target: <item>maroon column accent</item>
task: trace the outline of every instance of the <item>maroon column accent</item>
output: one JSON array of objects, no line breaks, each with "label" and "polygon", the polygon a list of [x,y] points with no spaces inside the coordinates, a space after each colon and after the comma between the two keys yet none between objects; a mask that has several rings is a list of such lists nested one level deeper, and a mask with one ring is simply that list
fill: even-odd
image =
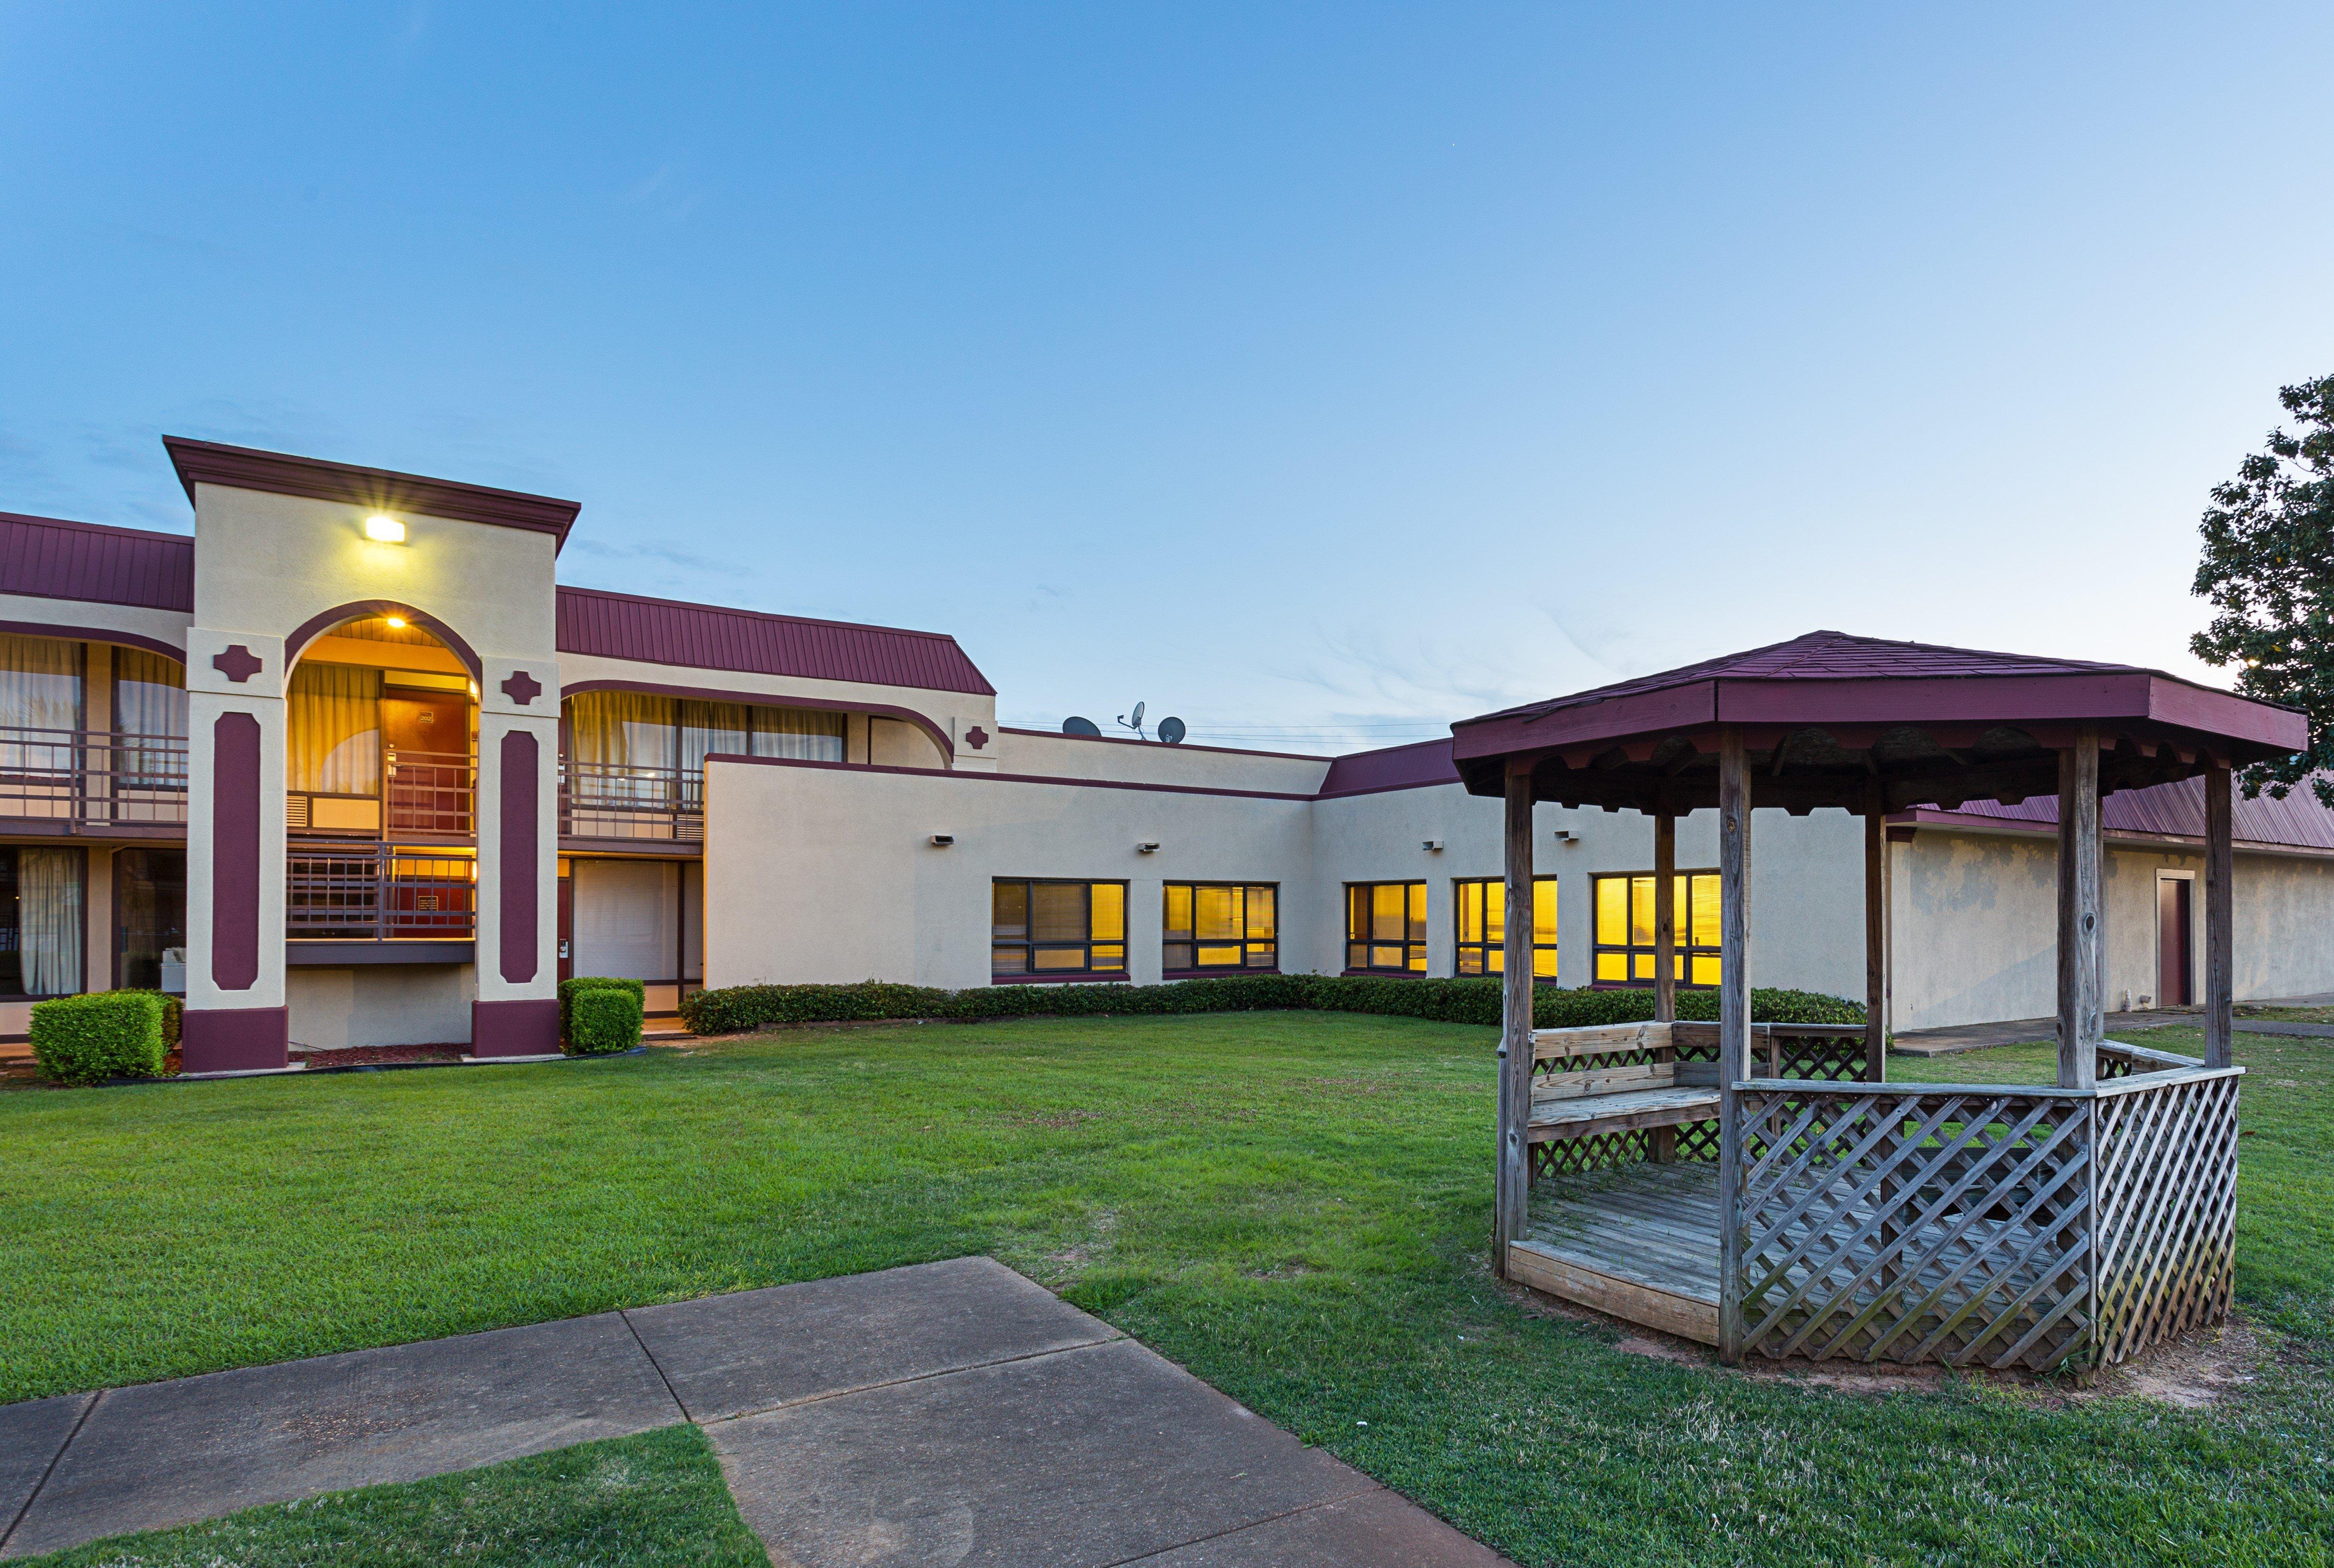
[{"label": "maroon column accent", "polygon": [[538,969],[539,774],[537,741],[531,733],[513,729],[501,740],[498,856],[500,926],[499,962],[502,979],[514,984],[533,980]]},{"label": "maroon column accent", "polygon": [[233,1009],[187,1009],[182,1015],[182,1071],[188,1073],[285,1068],[288,1063],[288,1009],[283,1006]]},{"label": "maroon column accent", "polygon": [[214,728],[211,909],[211,977],[222,990],[249,990],[258,978],[260,932],[261,734],[256,717],[236,711],[219,716]]},{"label": "maroon column accent", "polygon": [[558,1003],[555,998],[473,1002],[471,1055],[478,1057],[544,1055],[560,1053]]}]

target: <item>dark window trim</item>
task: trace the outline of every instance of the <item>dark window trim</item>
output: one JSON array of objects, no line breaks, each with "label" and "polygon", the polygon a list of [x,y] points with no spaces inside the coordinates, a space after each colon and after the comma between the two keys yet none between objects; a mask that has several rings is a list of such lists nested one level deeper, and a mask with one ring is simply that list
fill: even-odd
[{"label": "dark window trim", "polygon": [[1043,974],[992,975],[991,985],[1052,985],[1075,983],[1130,986],[1133,983],[1124,971],[1055,971]]},{"label": "dark window trim", "polygon": [[[1501,978],[1504,971],[1490,967],[1490,955],[1493,950],[1504,951],[1504,940],[1471,942],[1463,940],[1463,888],[1475,884],[1505,886],[1504,876],[1452,878],[1452,978]],[[1558,953],[1558,975],[1540,976],[1535,967],[1534,984],[1558,986],[1561,970],[1560,942],[1535,943],[1529,944],[1533,952]],[[1464,955],[1471,948],[1484,948],[1483,968],[1478,973],[1469,974],[1460,967]],[[1534,874],[1533,882],[1535,889],[1544,883],[1558,889],[1560,937],[1560,873]]]},{"label": "dark window trim", "polygon": [[[1404,976],[1423,978],[1427,973],[1426,965],[1429,942],[1423,934],[1427,928],[1428,884],[1425,879],[1384,879],[1373,880],[1348,881],[1343,884],[1344,953],[1347,967],[1343,975]],[[1387,885],[1416,890],[1421,903],[1414,922],[1422,935],[1415,942],[1406,938],[1400,944],[1382,942],[1366,936],[1356,941],[1354,924],[1354,890],[1365,888],[1374,890]],[[1405,951],[1405,962],[1401,967],[1352,965],[1355,948],[1402,945]],[[1413,923],[1405,892],[1405,929]],[[1410,962],[1412,948],[1416,949],[1416,963]]]},{"label": "dark window trim", "polygon": [[[1239,880],[1226,879],[1162,880],[1162,978],[1210,978],[1240,975],[1279,974],[1281,886],[1278,881]],[[1245,904],[1247,889],[1268,888],[1272,891],[1274,936],[1259,942],[1244,935],[1237,943],[1203,942],[1195,935],[1180,940],[1167,931],[1164,906],[1169,889],[1177,887],[1191,889],[1217,888],[1239,890],[1241,895],[1243,931],[1246,924]],[[1239,945],[1243,961],[1235,965],[1198,965],[1197,949],[1203,946]],[[1167,967],[1164,962],[1164,950],[1172,944],[1191,948],[1194,962],[1191,967]],[[1257,965],[1247,962],[1251,948],[1268,946],[1273,950],[1270,965]]]},{"label": "dark window trim", "polygon": [[[1654,976],[1635,977],[1635,954],[1653,955],[1653,945],[1609,944],[1599,942],[1597,885],[1606,880],[1651,879],[1654,873],[1650,870],[1592,873],[1589,887],[1590,956],[1590,989],[1651,989],[1657,984]],[[1717,947],[1694,947],[1685,940],[1673,943],[1673,957],[1683,959],[1686,973],[1676,980],[1677,989],[1715,991],[1719,983],[1697,984],[1691,979],[1695,957],[1719,958],[1722,949]],[[1716,867],[1679,867],[1673,874],[1688,881],[1688,905],[1676,911],[1681,930],[1689,930],[1693,878],[1716,878],[1720,873]],[[1607,954],[1627,955],[1630,977],[1619,980],[1596,978],[1598,957]]]},{"label": "dark window trim", "polygon": [[[1125,980],[1132,978],[1132,954],[1125,932],[1132,922],[1127,900],[1131,888],[1128,879],[1002,876],[991,878],[991,963],[990,980],[992,984],[1075,979]],[[999,972],[995,969],[995,951],[1000,945],[1021,948],[1026,962],[1033,957],[1036,948],[1066,948],[1071,942],[1041,942],[1028,936],[1017,942],[1000,942],[995,934],[995,889],[1004,884],[1018,884],[1027,889],[1047,885],[1080,887],[1086,890],[1086,932],[1082,943],[1087,967],[1073,969],[1025,970]],[[1094,950],[1097,945],[1093,929],[1092,889],[1097,886],[1117,886],[1121,891],[1122,934],[1115,943],[1122,950],[1121,965],[1115,968],[1094,969]]]}]

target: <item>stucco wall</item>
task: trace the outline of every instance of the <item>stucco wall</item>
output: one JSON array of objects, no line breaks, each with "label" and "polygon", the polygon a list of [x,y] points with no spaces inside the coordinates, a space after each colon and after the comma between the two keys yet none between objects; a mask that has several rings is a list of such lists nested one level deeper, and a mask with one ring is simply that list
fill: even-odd
[{"label": "stucco wall", "polygon": [[[990,880],[1013,876],[1127,880],[1130,974],[1138,982],[1160,978],[1160,886],[1164,880],[1254,880],[1300,887],[1308,882],[1304,802],[1027,783],[976,774],[871,772],[852,768],[716,762],[707,768],[706,984],[891,979],[957,988],[988,984]],[[1279,923],[1293,951],[1317,947],[1322,911],[1284,893]],[[929,843],[932,833],[952,834],[956,843],[943,850]],[[1158,842],[1157,854],[1138,853],[1139,842]]]},{"label": "stucco wall", "polygon": [[48,597],[0,593],[0,620],[101,631],[119,631],[130,636],[183,650],[192,617],[185,612]]},{"label": "stucco wall", "polygon": [[[2054,838],[2040,834],[1972,833],[1924,826],[1911,844],[1898,847],[1895,1026],[1900,1030],[2048,1015],[2056,1009],[2056,857]],[[2234,983],[2237,999],[2334,992],[2334,863],[2322,860],[2239,852],[2234,893]],[[2199,999],[2203,982],[2202,856],[2179,850],[2137,847],[2109,842],[2104,862],[2109,1005],[2113,1009],[2158,993],[2157,871],[2187,870],[2200,878],[2193,901],[2192,948]]]},{"label": "stucco wall", "polygon": [[1078,737],[1008,730],[999,734],[995,746],[1000,771],[1009,774],[1088,779],[1104,779],[1310,794],[1319,788],[1330,760],[1189,746],[1172,746],[1111,737]]},{"label": "stucco wall", "polygon": [[468,965],[382,965],[334,969],[293,967],[286,970],[285,991],[291,1041],[308,1049],[325,1050],[370,1045],[465,1043],[472,1034],[470,1005],[477,994],[476,970]]}]

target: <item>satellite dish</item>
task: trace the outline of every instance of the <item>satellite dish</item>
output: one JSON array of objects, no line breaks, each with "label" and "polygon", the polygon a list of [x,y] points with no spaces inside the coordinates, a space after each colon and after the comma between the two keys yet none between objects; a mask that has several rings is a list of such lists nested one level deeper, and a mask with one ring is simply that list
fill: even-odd
[{"label": "satellite dish", "polygon": [[1098,737],[1103,734],[1096,724],[1082,717],[1073,716],[1066,718],[1062,725],[1062,733],[1066,736],[1087,737]]},{"label": "satellite dish", "polygon": [[1187,732],[1185,724],[1180,717],[1170,717],[1160,721],[1156,727],[1158,738],[1163,743],[1171,746],[1181,744],[1185,738]]},{"label": "satellite dish", "polygon": [[1139,700],[1134,706],[1131,716],[1119,716],[1117,721],[1120,726],[1133,731],[1139,739],[1143,736],[1145,704]]}]

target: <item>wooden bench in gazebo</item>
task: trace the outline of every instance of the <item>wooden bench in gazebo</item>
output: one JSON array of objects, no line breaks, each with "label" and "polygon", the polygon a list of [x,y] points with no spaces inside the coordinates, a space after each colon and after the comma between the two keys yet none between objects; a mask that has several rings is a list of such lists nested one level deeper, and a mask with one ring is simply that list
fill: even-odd
[{"label": "wooden bench in gazebo", "polygon": [[[2233,1285],[2239,1069],[2233,1063],[2232,771],[2304,746],[2302,716],[2144,669],[1814,633],[1789,643],[1454,725],[1454,755],[1470,791],[1505,798],[1508,907],[1529,899],[1537,803],[1640,810],[1654,819],[1655,1020],[1640,1024],[1534,1032],[1528,928],[1507,930],[1494,1263],[1503,1276],[1644,1324],[1714,1343],[1729,1365],[1750,1354],[2089,1371],[2224,1313]],[[2059,798],[2058,1075],[2049,1085],[1887,1082],[1889,813],[2048,794]],[[2205,1058],[2195,1060],[2104,1039],[2107,955],[2099,803],[2106,793],[2202,775],[2205,785]],[[1751,807],[1843,808],[1864,817],[1866,1019],[1854,1027],[1758,1024],[1750,1019]],[[1719,811],[1722,946],[1716,1024],[1678,1021],[1674,996],[1674,828],[1680,814]]]}]

